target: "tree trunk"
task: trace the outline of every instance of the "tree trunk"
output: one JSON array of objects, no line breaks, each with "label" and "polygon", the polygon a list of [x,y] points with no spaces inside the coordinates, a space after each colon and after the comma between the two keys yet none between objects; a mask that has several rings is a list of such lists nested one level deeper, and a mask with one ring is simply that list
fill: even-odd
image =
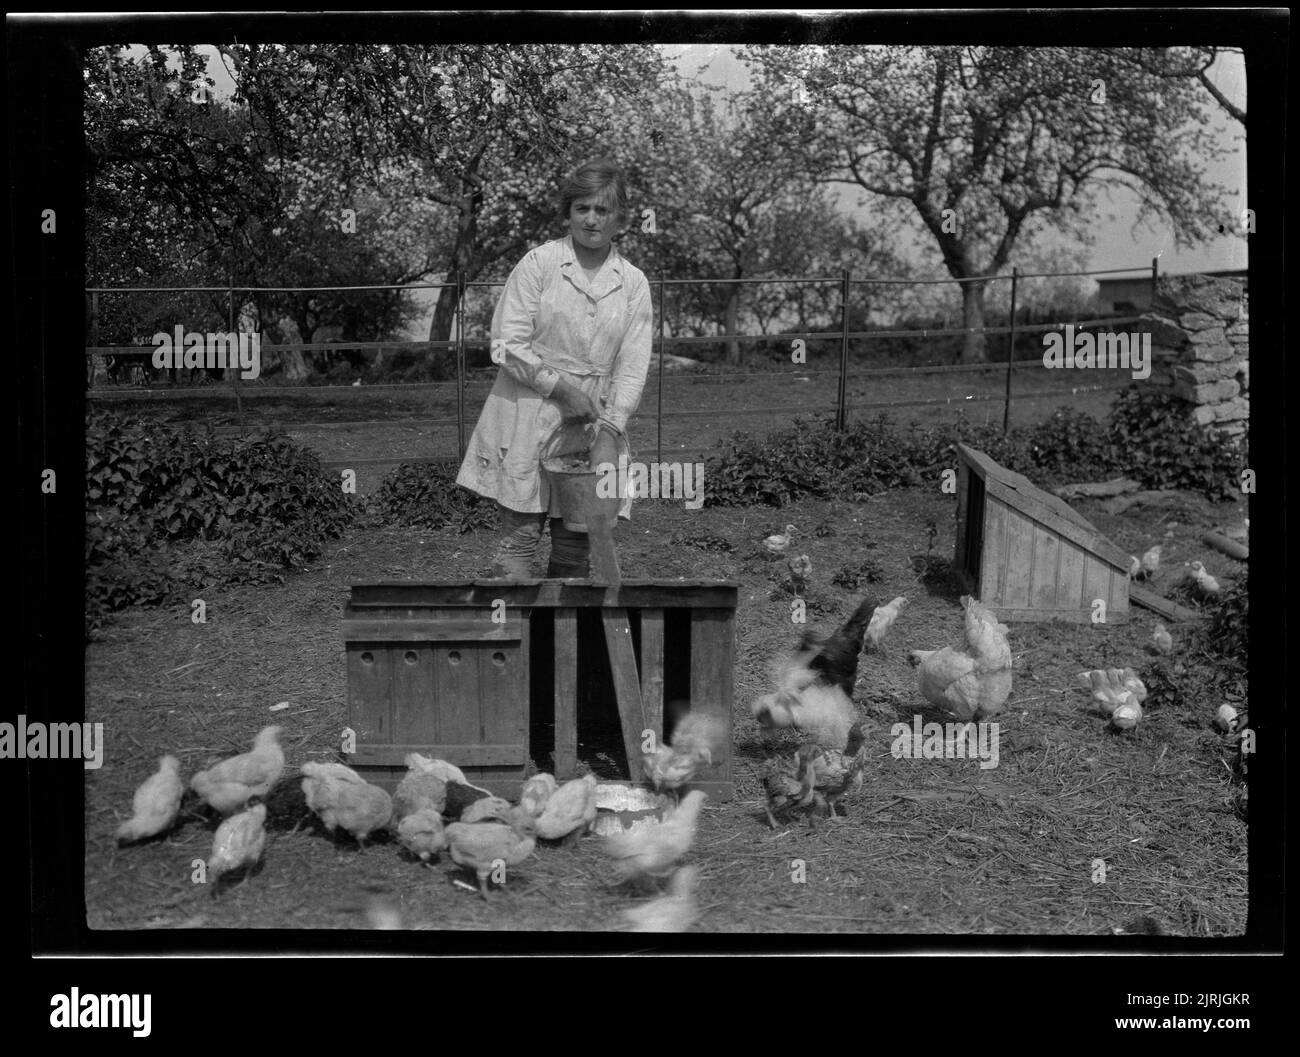
[{"label": "tree trunk", "polygon": [[[447,282],[454,283],[457,271],[465,271],[465,281],[471,281],[475,276],[471,264],[477,236],[477,219],[483,200],[482,192],[468,180],[464,184],[464,193],[460,200],[456,233],[446,272]],[[448,341],[452,339],[452,325],[457,306],[457,291],[454,286],[445,286],[440,290],[430,330],[429,341]],[[441,362],[454,362],[454,354],[450,350],[430,349],[426,361],[431,368]]]},{"label": "tree trunk", "polygon": [[981,363],[986,361],[985,346],[985,337],[982,331],[984,324],[984,298],[986,283],[969,282],[961,284],[962,291],[963,325],[967,332],[964,336],[961,363]]},{"label": "tree trunk", "polygon": [[[724,331],[729,336],[734,336],[736,332],[741,287],[738,283],[730,286],[725,308]],[[733,339],[726,342],[726,363],[731,366],[741,366],[743,362],[743,355],[741,343]]]}]

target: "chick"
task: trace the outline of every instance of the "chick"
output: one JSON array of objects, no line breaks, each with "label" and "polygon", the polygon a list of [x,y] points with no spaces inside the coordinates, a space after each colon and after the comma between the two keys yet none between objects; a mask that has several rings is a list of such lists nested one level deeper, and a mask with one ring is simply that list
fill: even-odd
[{"label": "chick", "polygon": [[694,838],[699,811],[707,795],[701,791],[694,790],[687,795],[665,820],[644,825],[624,833],[607,837],[603,848],[614,859],[617,875],[624,881],[645,876],[662,877],[671,872],[679,859],[689,850]]},{"label": "chick", "polygon": [[775,813],[806,809],[815,801],[815,772],[810,763],[819,750],[814,744],[807,744],[793,754],[774,757],[768,760],[764,781],[767,797],[765,808],[770,827],[776,829]]},{"label": "chick", "polygon": [[264,850],[266,837],[264,828],[267,812],[266,805],[260,802],[223,821],[216,831],[211,855],[207,864],[209,879],[214,882],[224,874],[246,867],[252,867],[260,860]]},{"label": "chick", "polygon": [[965,642],[960,646],[928,651],[912,650],[908,661],[918,669],[918,689],[931,704],[944,709],[963,721],[979,720],[1000,712],[1008,698],[1012,685],[1012,655],[1007,637],[1008,627],[998,622],[995,614],[973,597],[963,595],[962,602],[965,609]]},{"label": "chick", "polygon": [[1152,644],[1157,652],[1163,654],[1167,654],[1171,652],[1173,648],[1173,641],[1171,636],[1168,631],[1162,623],[1157,622],[1153,630],[1152,637]]},{"label": "chick", "polygon": [[1113,728],[1120,731],[1132,730],[1142,718],[1143,712],[1141,705],[1131,697],[1116,708],[1111,714],[1110,723]]},{"label": "chick", "polygon": [[1143,703],[1148,695],[1146,687],[1133,668],[1125,668],[1120,670],[1118,678],[1124,689],[1130,692],[1138,703]]},{"label": "chick", "polygon": [[1188,576],[1194,583],[1196,592],[1203,598],[1212,597],[1218,595],[1221,589],[1218,581],[1207,572],[1203,564],[1199,561],[1193,561],[1188,564],[1189,572]]},{"label": "chick", "polygon": [[405,759],[408,770],[393,794],[394,814],[399,819],[429,807],[441,813],[445,810],[447,780],[431,770],[423,768],[418,761],[430,762],[419,754],[411,753]]},{"label": "chick", "polygon": [[429,859],[447,846],[444,823],[441,816],[434,808],[426,807],[409,814],[402,818],[398,825],[397,834],[402,847],[427,863]]},{"label": "chick", "polygon": [[850,732],[848,743],[843,751],[831,749],[819,749],[811,758],[810,762],[814,777],[814,789],[825,798],[832,819],[836,818],[836,807],[840,798],[861,788],[867,754],[864,732],[860,724],[855,724]]},{"label": "chick", "polygon": [[629,923],[631,932],[675,933],[685,932],[695,920],[698,914],[694,893],[699,869],[690,865],[677,868],[669,881],[666,894],[637,907],[623,911],[623,917]]},{"label": "chick", "polygon": [[810,558],[806,555],[799,555],[788,559],[787,565],[790,571],[793,585],[798,592],[806,589],[807,581],[812,572],[812,564]]},{"label": "chick", "polygon": [[791,680],[785,687],[755,700],[751,706],[756,718],[761,726],[767,729],[793,727],[808,733],[819,744],[829,747],[843,746],[857,715],[851,700],[840,687],[815,680],[813,673],[806,673],[811,677],[797,691],[791,687],[798,684]]},{"label": "chick", "polygon": [[589,773],[581,778],[570,781],[561,786],[550,796],[536,822],[536,836],[548,840],[558,840],[573,835],[579,836],[590,828],[597,815],[596,790],[599,781],[595,775]]},{"label": "chick", "polygon": [[543,772],[532,776],[523,785],[520,797],[520,805],[531,817],[536,818],[540,816],[547,802],[558,786],[556,780],[551,774]]},{"label": "chick", "polygon": [[1158,544],[1147,550],[1141,558],[1139,571],[1135,579],[1147,580],[1154,576],[1158,570],[1163,546]]},{"label": "chick", "polygon": [[483,900],[488,901],[486,878],[496,869],[515,866],[524,861],[533,851],[535,846],[536,822],[523,811],[513,812],[511,824],[497,822],[455,823],[446,827],[445,834],[448,850],[455,863],[475,870]]},{"label": "chick", "polygon": [[796,532],[796,527],[789,523],[785,528],[785,534],[776,534],[766,537],[763,541],[763,546],[768,553],[774,555],[784,554],[790,544],[792,535]]},{"label": "chick", "polygon": [[459,821],[465,823],[472,823],[490,820],[508,822],[513,807],[509,801],[497,796],[489,796],[477,800],[470,804],[461,812]]},{"label": "chick", "polygon": [[1130,555],[1130,563],[1127,575],[1128,579],[1135,580],[1141,578],[1141,563],[1138,557]]},{"label": "chick", "polygon": [[902,609],[907,605],[908,599],[904,596],[898,596],[886,605],[876,608],[873,613],[869,622],[866,633],[866,641],[871,647],[879,648],[888,632],[893,625]]},{"label": "chick", "polygon": [[687,712],[675,727],[669,744],[661,746],[657,752],[643,756],[643,767],[646,775],[654,784],[657,792],[666,789],[675,792],[692,780],[701,764],[711,764],[713,754],[719,747],[725,735],[722,724],[715,718],[703,712]]},{"label": "chick", "polygon": [[159,759],[159,770],[138,787],[133,798],[133,817],[118,828],[116,835],[119,842],[131,842],[154,836],[169,829],[175,821],[185,788],[179,774],[179,762],[175,756],[165,755]]},{"label": "chick", "polygon": [[310,763],[302,764],[303,791],[309,805],[331,833],[340,827],[352,835],[361,847],[372,832],[390,824],[393,812],[392,800],[384,789],[367,783],[352,771],[350,777],[335,771],[342,765]]},{"label": "chick", "polygon": [[1137,703],[1133,692],[1123,684],[1123,671],[1119,669],[1101,669],[1077,673],[1081,686],[1090,691],[1094,709],[1103,716],[1110,717],[1120,705],[1131,702]]},{"label": "chick", "polygon": [[251,797],[265,797],[278,780],[284,768],[285,756],[278,742],[279,726],[268,726],[257,735],[252,751],[225,760],[206,770],[196,773],[191,780],[191,788],[215,810],[228,815],[244,807]]}]

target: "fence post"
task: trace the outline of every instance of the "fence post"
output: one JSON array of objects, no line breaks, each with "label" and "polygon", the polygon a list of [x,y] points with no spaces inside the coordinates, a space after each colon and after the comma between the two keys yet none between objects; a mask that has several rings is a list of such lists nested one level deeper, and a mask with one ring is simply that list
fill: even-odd
[{"label": "fence post", "polygon": [[[240,367],[237,362],[233,375],[233,383],[232,388],[236,401],[241,440],[246,436],[246,432],[241,390],[242,379]],[[228,293],[228,333],[234,336],[237,344],[238,334],[236,328],[235,301],[235,292],[231,275]]]},{"label": "fence post", "polygon": [[657,460],[662,466],[662,427],[663,405],[664,353],[664,332],[665,328],[664,305],[664,278],[662,268],[659,275],[658,288],[659,327],[658,340],[658,389],[657,412]]},{"label": "fence post", "polygon": [[[92,347],[99,347],[99,292],[94,290],[91,294],[90,327],[90,343]],[[94,382],[96,359],[96,353],[90,353],[88,357],[89,365],[88,388],[93,388]]]},{"label": "fence post", "polygon": [[1009,332],[1004,409],[1003,434],[1009,432],[1009,421],[1011,405],[1012,381],[1012,375],[1015,351],[1018,268],[1013,266],[1010,305]]},{"label": "fence post", "polygon": [[466,444],[465,439],[465,418],[464,399],[465,377],[464,350],[464,326],[465,294],[466,288],[463,269],[456,269],[455,278],[457,295],[456,326],[456,364],[457,398],[458,454],[458,462],[464,458]]},{"label": "fence post", "polygon": [[1157,256],[1152,258],[1151,271],[1151,299],[1149,307],[1149,311],[1154,312],[1159,274],[1159,266],[1158,268],[1159,257]]},{"label": "fence post", "polygon": [[843,272],[842,285],[842,328],[840,358],[840,373],[837,400],[836,429],[840,433],[846,429],[846,411],[850,310],[850,270],[846,267]]}]

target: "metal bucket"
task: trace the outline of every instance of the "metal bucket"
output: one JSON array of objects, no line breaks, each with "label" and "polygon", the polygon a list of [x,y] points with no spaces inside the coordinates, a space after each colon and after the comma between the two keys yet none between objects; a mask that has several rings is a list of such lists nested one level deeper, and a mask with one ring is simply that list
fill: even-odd
[{"label": "metal bucket", "polygon": [[586,523],[587,511],[597,508],[596,486],[599,475],[590,468],[585,454],[573,454],[544,459],[541,464],[560,506],[564,527],[571,531],[585,533],[589,530]]}]

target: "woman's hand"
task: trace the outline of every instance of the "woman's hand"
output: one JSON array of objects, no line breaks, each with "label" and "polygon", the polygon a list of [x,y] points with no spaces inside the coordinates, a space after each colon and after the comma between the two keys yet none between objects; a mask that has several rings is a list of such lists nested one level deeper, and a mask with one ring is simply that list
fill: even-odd
[{"label": "woman's hand", "polygon": [[585,421],[594,421],[599,417],[600,409],[588,395],[570,383],[561,379],[552,390],[551,397],[561,406],[565,418],[575,418]]},{"label": "woman's hand", "polygon": [[614,436],[609,430],[598,427],[595,438],[590,449],[589,464],[593,469],[598,468],[604,464],[615,465],[617,456],[616,440]]}]

